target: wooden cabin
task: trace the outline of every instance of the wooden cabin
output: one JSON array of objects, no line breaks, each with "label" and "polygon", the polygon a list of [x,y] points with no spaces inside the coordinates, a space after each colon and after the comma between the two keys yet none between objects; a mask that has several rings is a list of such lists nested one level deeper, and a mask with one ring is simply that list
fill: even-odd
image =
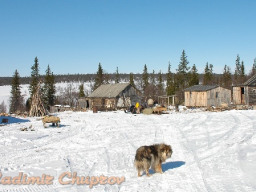
[{"label": "wooden cabin", "polygon": [[118,83],[116,84],[109,84],[101,85],[86,98],[85,99],[86,101],[86,105],[91,109],[96,107],[99,110],[113,110],[131,107],[129,106],[134,105],[138,102],[141,103],[141,93],[130,84],[128,83]]},{"label": "wooden cabin", "polygon": [[230,105],[231,101],[231,90],[223,88],[219,86],[215,85],[195,85],[193,86],[188,88],[184,90],[185,92],[185,106],[190,107],[208,107],[212,106],[219,107],[223,104],[225,104]]},{"label": "wooden cabin", "polygon": [[248,80],[244,83],[240,85],[233,86],[233,103],[237,105],[256,105],[256,75],[254,75]]}]

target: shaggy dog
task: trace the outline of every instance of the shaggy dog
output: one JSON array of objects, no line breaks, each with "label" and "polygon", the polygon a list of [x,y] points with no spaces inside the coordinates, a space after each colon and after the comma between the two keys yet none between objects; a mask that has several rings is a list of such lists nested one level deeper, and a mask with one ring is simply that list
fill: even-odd
[{"label": "shaggy dog", "polygon": [[134,164],[138,172],[138,176],[140,177],[141,175],[141,171],[145,171],[147,176],[150,176],[149,171],[150,166],[154,171],[159,173],[163,173],[161,164],[166,161],[166,159],[171,157],[173,151],[170,145],[162,144],[154,144],[156,145],[144,146],[143,146],[137,149],[135,157]]}]

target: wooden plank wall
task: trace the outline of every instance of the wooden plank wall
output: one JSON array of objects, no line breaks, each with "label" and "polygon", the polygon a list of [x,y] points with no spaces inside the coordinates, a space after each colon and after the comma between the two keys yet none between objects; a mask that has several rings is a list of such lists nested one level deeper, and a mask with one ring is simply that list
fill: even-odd
[{"label": "wooden plank wall", "polygon": [[207,92],[207,106],[212,106],[219,107],[223,104],[225,104],[229,105],[231,102],[231,90],[226,89],[221,87],[217,87],[217,88],[210,90]]},{"label": "wooden plank wall", "polygon": [[242,104],[241,95],[241,87],[233,87],[233,104],[237,105]]},{"label": "wooden plank wall", "polygon": [[221,87],[217,87],[217,88],[208,91],[202,92],[188,92],[190,91],[185,92],[185,106],[192,107],[205,107],[214,106],[218,107],[225,103],[229,105],[231,102],[231,90],[226,89]]},{"label": "wooden plank wall", "polygon": [[248,104],[251,105],[256,105],[256,87],[247,87],[248,91]]},{"label": "wooden plank wall", "polygon": [[203,107],[207,106],[207,93],[205,92],[191,92],[187,91],[189,92],[185,92],[185,106],[194,107],[192,106],[199,107]]}]

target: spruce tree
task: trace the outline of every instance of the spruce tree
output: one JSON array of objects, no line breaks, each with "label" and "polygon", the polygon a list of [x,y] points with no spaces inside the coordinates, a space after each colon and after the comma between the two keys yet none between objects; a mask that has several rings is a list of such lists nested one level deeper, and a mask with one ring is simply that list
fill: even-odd
[{"label": "spruce tree", "polygon": [[240,83],[244,83],[246,78],[245,75],[245,68],[243,60],[241,63],[241,73],[239,79],[240,79]]},{"label": "spruce tree", "polygon": [[205,67],[203,80],[203,84],[205,85],[209,85],[214,83],[213,80],[213,66],[211,63],[209,66],[208,62],[207,62]]},{"label": "spruce tree", "polygon": [[156,85],[155,76],[155,71],[153,70],[152,74],[150,76],[150,83],[155,86]]},{"label": "spruce tree", "polygon": [[188,78],[189,80],[188,73],[189,69],[190,69],[188,65],[189,63],[187,59],[187,57],[184,49],[182,52],[182,54],[180,60],[180,62],[178,66],[176,77],[178,89],[180,91],[184,91],[182,90],[188,86]]},{"label": "spruce tree", "polygon": [[130,73],[129,80],[130,78],[129,82],[135,89],[134,77],[133,73]]},{"label": "spruce tree", "polygon": [[231,71],[230,67],[229,67],[226,65],[225,64],[221,80],[221,84],[224,88],[228,88],[230,89],[232,85],[232,78]]},{"label": "spruce tree", "polygon": [[157,94],[159,95],[163,95],[164,90],[163,85],[163,80],[161,70],[158,74],[158,78],[157,89]]},{"label": "spruce tree", "polygon": [[167,78],[166,93],[168,95],[173,95],[175,94],[175,90],[174,81],[171,71],[171,65],[169,61],[168,66],[167,77],[165,78]]},{"label": "spruce tree", "polygon": [[11,94],[10,103],[10,107],[9,112],[11,113],[15,113],[19,111],[21,111],[20,112],[24,110],[24,107],[23,98],[21,94],[20,85],[20,78],[19,74],[17,70],[15,70],[15,72],[13,76],[11,88]]},{"label": "spruce tree", "polygon": [[251,77],[256,74],[256,59],[255,57],[252,68],[249,75]]},{"label": "spruce tree", "polygon": [[35,93],[39,80],[40,77],[39,72],[39,64],[38,59],[36,56],[34,60],[34,64],[31,68],[32,72],[31,70],[31,80],[29,89],[30,91],[30,97],[33,97],[31,96]]},{"label": "spruce tree", "polygon": [[49,64],[46,71],[46,73],[44,83],[43,91],[44,97],[44,103],[47,109],[49,110],[51,105],[52,107],[55,103],[55,91],[56,93],[55,84],[55,78],[52,72],[51,71]]},{"label": "spruce tree", "polygon": [[239,84],[240,82],[239,78],[241,74],[241,67],[240,58],[238,54],[237,57],[235,64],[236,65],[235,69],[234,78],[235,84]]},{"label": "spruce tree", "polygon": [[196,65],[194,64],[191,69],[190,73],[190,77],[189,86],[198,85],[199,83],[199,75],[197,71]]},{"label": "spruce tree", "polygon": [[156,98],[157,92],[157,90],[155,78],[155,71],[153,70],[152,74],[150,76],[150,84],[148,86],[148,93],[146,93],[150,96],[151,96],[152,99],[158,99]]},{"label": "spruce tree", "polygon": [[99,63],[98,68],[98,69],[95,80],[94,89],[95,90],[101,85],[103,84],[104,80],[103,70],[101,64],[102,63]]},{"label": "spruce tree", "polygon": [[118,79],[120,78],[119,75],[118,67],[117,67],[115,75],[115,83],[119,83],[120,80]]},{"label": "spruce tree", "polygon": [[146,64],[145,63],[143,72],[142,77],[142,86],[144,93],[149,84],[149,74],[148,73]]},{"label": "spruce tree", "polygon": [[176,98],[176,105],[182,104],[182,103],[184,100],[184,89],[188,87],[189,85],[189,71],[190,67],[188,66],[189,62],[188,63],[187,57],[184,49],[180,58],[180,62],[178,66],[177,72],[173,79],[174,79],[175,93],[177,97]]},{"label": "spruce tree", "polygon": [[79,98],[85,97],[84,88],[84,84],[82,83],[79,87]]}]

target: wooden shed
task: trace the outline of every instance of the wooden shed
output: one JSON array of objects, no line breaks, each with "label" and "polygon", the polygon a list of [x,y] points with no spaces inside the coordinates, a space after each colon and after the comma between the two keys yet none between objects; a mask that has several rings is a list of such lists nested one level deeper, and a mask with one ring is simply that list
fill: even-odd
[{"label": "wooden shed", "polygon": [[130,107],[131,105],[135,105],[137,101],[138,102],[141,103],[141,93],[130,84],[128,83],[118,83],[116,84],[108,84],[102,85],[99,87],[88,96],[89,104],[89,108],[92,108],[97,107],[98,110],[113,110],[117,109]]},{"label": "wooden shed", "polygon": [[256,105],[256,75],[253,76],[243,84],[239,85],[233,86],[233,103],[237,105]]},{"label": "wooden shed", "polygon": [[231,101],[231,90],[223,88],[219,86],[215,85],[195,85],[193,86],[188,88],[184,90],[185,92],[185,106],[192,107],[208,107],[212,106],[219,107],[223,104],[225,104],[230,105]]}]

